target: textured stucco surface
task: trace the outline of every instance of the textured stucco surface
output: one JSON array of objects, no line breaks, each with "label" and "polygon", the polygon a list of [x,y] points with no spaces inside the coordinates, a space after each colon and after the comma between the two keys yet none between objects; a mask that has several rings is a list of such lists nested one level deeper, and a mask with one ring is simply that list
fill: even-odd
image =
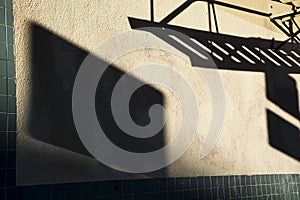
[{"label": "textured stucco surface", "polygon": [[[70,0],[62,1],[54,0],[50,1],[32,0],[28,1],[14,0],[15,51],[17,82],[17,178],[18,184],[27,184],[57,182],[68,182],[107,179],[123,179],[128,178],[128,174],[120,173],[106,168],[93,158],[31,138],[28,119],[32,114],[30,110],[31,94],[32,90],[31,82],[33,78],[32,67],[31,28],[33,23],[54,33],[68,42],[87,52],[92,51],[98,44],[119,33],[130,29],[127,17],[134,17],[142,19],[150,19],[149,0],[141,0],[120,1],[112,0]],[[288,115],[266,98],[265,74],[257,72],[240,72],[227,70],[219,72],[224,84],[226,92],[226,116],[221,137],[212,152],[205,159],[199,159],[199,147],[203,143],[204,133],[210,118],[204,119],[204,128],[199,128],[199,135],[189,150],[178,160],[162,172],[149,176],[190,176],[213,175],[292,173],[300,173],[300,162],[277,150],[269,145],[266,114],[268,108],[299,128],[299,121]],[[268,19],[217,7],[217,13],[220,33],[238,35],[244,37],[256,37],[282,39],[286,38],[270,23]],[[152,52],[153,58],[164,64],[174,66],[175,70],[187,77],[195,87],[198,95],[202,100],[198,107],[204,116],[210,116],[211,109],[204,83],[195,75],[193,67],[179,59],[166,57],[158,52]],[[170,24],[182,25],[207,30],[207,5],[199,2],[188,9]],[[167,96],[166,107],[172,109],[167,114],[167,135],[171,137],[177,125],[179,109],[175,98],[166,91],[158,87]],[[155,20],[158,21],[184,1],[173,0],[171,1],[160,1],[155,3]],[[140,54],[126,55],[115,64],[120,69],[126,71],[130,69],[131,64],[138,65],[143,55],[151,54],[151,51]],[[228,2],[264,11],[270,12],[270,1],[263,1],[259,0],[251,1],[228,0]],[[297,82],[297,86],[299,91],[300,78],[299,74],[293,76]],[[279,10],[285,8],[274,7]],[[141,175],[132,177],[145,177]]]}]

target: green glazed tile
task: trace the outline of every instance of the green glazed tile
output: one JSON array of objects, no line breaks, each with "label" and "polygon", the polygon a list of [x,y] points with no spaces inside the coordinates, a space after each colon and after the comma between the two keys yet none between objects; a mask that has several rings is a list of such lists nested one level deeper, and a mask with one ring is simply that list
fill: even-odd
[{"label": "green glazed tile", "polygon": [[7,77],[7,65],[5,60],[0,60],[0,78]]},{"label": "green glazed tile", "polygon": [[7,146],[8,144],[8,149],[16,149],[16,133],[14,132],[10,132],[12,133],[8,133],[8,143]]},{"label": "green glazed tile", "polygon": [[10,78],[14,78],[15,76],[15,67],[14,62],[11,61],[7,61],[7,76]]},{"label": "green glazed tile", "polygon": [[7,112],[7,96],[0,96],[0,112]]},{"label": "green glazed tile", "polygon": [[6,6],[8,9],[12,9],[12,0],[6,0]]},{"label": "green glazed tile", "polygon": [[1,7],[5,7],[5,0],[0,0],[0,5]]},{"label": "green glazed tile", "polygon": [[10,95],[15,96],[16,94],[16,87],[14,79],[9,79],[8,82],[8,95]]},{"label": "green glazed tile", "polygon": [[16,97],[12,97],[8,96],[7,98],[8,102],[8,112],[11,113],[16,113]]},{"label": "green glazed tile", "polygon": [[5,78],[0,78],[0,94],[1,94],[7,95],[7,86],[6,88],[7,84],[7,79]]},{"label": "green glazed tile", "polygon": [[11,61],[14,61],[14,50],[13,47],[14,49],[13,45],[9,44],[8,45],[8,50],[7,59]]},{"label": "green glazed tile", "polygon": [[7,128],[7,115],[5,114],[0,114],[0,131],[5,131],[7,130],[6,126]]},{"label": "green glazed tile", "polygon": [[1,25],[0,26],[0,41],[2,42],[6,42],[6,30],[5,26]]},{"label": "green glazed tile", "polygon": [[7,134],[4,132],[0,132],[0,150],[6,150],[7,148]]},{"label": "green glazed tile", "polygon": [[10,43],[14,43],[14,35],[13,28],[11,27],[7,27],[7,42]]},{"label": "green glazed tile", "polygon": [[16,131],[16,115],[14,114],[9,114],[8,121],[8,131]]},{"label": "green glazed tile", "polygon": [[6,47],[5,43],[0,43],[0,59],[2,59],[6,60],[7,59],[6,56]]},{"label": "green glazed tile", "polygon": [[12,10],[8,9],[6,9],[6,25],[11,26],[13,26],[13,19]]},{"label": "green glazed tile", "polygon": [[5,9],[0,7],[0,24],[5,25]]}]

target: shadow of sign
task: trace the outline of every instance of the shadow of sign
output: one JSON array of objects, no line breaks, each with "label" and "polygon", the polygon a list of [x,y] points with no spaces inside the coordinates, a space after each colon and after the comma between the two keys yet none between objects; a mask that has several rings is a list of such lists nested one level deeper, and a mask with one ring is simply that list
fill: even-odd
[{"label": "shadow of sign", "polygon": [[[36,24],[31,24],[32,38],[32,61],[30,71],[32,75],[29,81],[31,89],[30,100],[27,105],[29,110],[30,115],[26,117],[28,125],[28,131],[25,138],[22,133],[18,135],[17,168],[17,184],[22,185],[46,183],[61,183],[66,182],[100,180],[146,178],[159,176],[164,177],[165,172],[163,168],[158,172],[143,174],[133,174],[117,171],[106,166],[95,159],[87,150],[81,141],[78,135],[74,124],[72,112],[72,92],[76,75],[82,63],[89,53],[81,48],[69,42],[52,32]],[[98,120],[102,127],[107,137],[117,146],[128,151],[140,153],[143,152],[154,151],[166,145],[163,127],[157,134],[152,137],[146,138],[139,138],[131,136],[125,133],[116,125],[111,109],[111,96],[116,83],[125,74],[114,65],[110,65],[105,71],[98,84],[95,96],[95,108]],[[149,114],[149,108],[154,104],[164,105],[164,97],[162,93],[149,85],[142,82],[134,77],[128,75],[130,84],[141,83],[143,86],[136,90],[130,99],[129,106],[130,115],[135,123],[141,126],[147,125],[150,121]],[[59,148],[54,150],[48,145],[44,148],[37,147],[42,143],[34,143],[29,149],[26,145],[27,136],[44,143],[52,145]],[[164,113],[160,112],[160,119],[164,119]],[[20,150],[27,148],[28,152]],[[103,62],[100,58],[96,57],[97,60]],[[49,154],[46,152],[52,152],[53,154]]]},{"label": "shadow of sign", "polygon": [[[74,82],[78,69],[88,53],[46,30],[34,24],[33,29],[33,78],[32,82],[33,88],[31,95],[32,99],[30,127],[30,133],[32,137],[85,155],[90,155],[83,146],[79,138],[73,121],[72,110],[72,91]],[[114,121],[111,109],[111,96],[115,85],[124,73],[111,64],[101,78],[98,85],[95,100],[95,104],[98,120],[110,140],[118,146],[134,152],[146,152],[155,150],[164,146],[163,130],[154,136],[147,139],[137,138],[131,136],[123,132]],[[133,119],[138,125],[143,126],[147,125],[150,121],[148,113],[149,108],[155,104],[163,105],[163,97],[162,93],[148,85],[144,85],[135,92],[132,97],[129,105],[130,113]],[[131,76],[130,82],[142,82]],[[163,112],[160,117],[163,119]]]}]

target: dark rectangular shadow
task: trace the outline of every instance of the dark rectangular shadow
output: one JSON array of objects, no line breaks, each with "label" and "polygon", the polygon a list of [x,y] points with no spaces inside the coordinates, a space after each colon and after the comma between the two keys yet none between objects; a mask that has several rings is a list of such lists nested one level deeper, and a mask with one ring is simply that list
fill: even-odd
[{"label": "dark rectangular shadow", "polygon": [[296,118],[299,119],[299,108],[298,101],[299,103],[298,95],[298,91],[297,87],[296,82],[291,76],[274,71],[272,73],[271,71],[268,73],[266,73],[266,88],[267,98],[274,103]]},{"label": "dark rectangular shadow", "polygon": [[[42,141],[79,153],[89,155],[79,139],[73,120],[72,111],[72,94],[73,86],[76,76],[81,64],[88,54],[87,52],[45,29],[33,24],[32,29],[33,38],[32,51],[33,72],[32,87],[31,116],[29,122],[31,136]],[[138,152],[147,152],[152,149],[157,149],[164,145],[163,136],[163,130],[156,136],[147,140],[132,137],[122,131],[115,122],[111,110],[111,97],[114,87],[118,81],[124,74],[113,65],[109,65],[99,82],[96,93],[95,106],[99,122],[107,136],[115,143]],[[129,107],[131,116],[136,123],[141,126],[147,125],[150,121],[148,111],[151,106],[155,104],[163,105],[163,97],[162,93],[137,79],[131,76],[130,81],[134,83],[139,82],[143,86],[136,91],[133,95]],[[162,118],[164,118],[161,112]]]},{"label": "dark rectangular shadow", "polygon": [[300,141],[299,128],[296,127],[291,124],[274,113],[268,110],[267,111],[268,126],[269,136],[269,141],[271,146],[281,151],[298,160],[300,160]]},{"label": "dark rectangular shadow", "polygon": [[[72,180],[82,181],[136,178],[138,176],[117,171],[105,166],[96,160],[88,159],[89,163],[93,169],[97,169],[92,172],[83,160],[87,160],[80,156],[74,160],[73,154],[68,154],[69,151],[93,158],[82,143],[77,133],[72,114],[72,92],[76,75],[82,63],[89,53],[54,33],[44,28],[37,24],[32,24],[31,28],[32,32],[32,56],[31,71],[32,75],[30,80],[31,88],[30,101],[28,107],[30,115],[27,116],[28,124],[28,133],[30,137],[48,144],[61,148],[62,155],[55,158],[47,153],[52,151],[49,145],[47,149],[39,149],[38,145],[30,148],[37,149],[28,157],[22,157],[22,155],[29,156],[23,152],[17,152],[18,166],[17,164],[18,178],[18,184],[60,183]],[[95,108],[97,115],[98,121],[106,135],[115,145],[125,150],[138,153],[153,151],[166,145],[164,139],[164,128],[154,136],[147,138],[137,138],[123,132],[116,123],[113,117],[111,109],[111,98],[114,87],[120,78],[124,75],[123,71],[119,70],[116,66],[107,64],[108,66],[98,84],[95,96]],[[149,113],[149,108],[155,104],[164,104],[164,97],[162,93],[149,85],[142,82],[136,78],[129,76],[129,83],[134,84],[139,83],[143,86],[136,90],[131,97],[128,109],[133,120],[137,125],[144,126],[150,122]],[[24,138],[18,138],[18,145],[26,145]],[[164,169],[163,169],[153,176],[164,177]],[[164,113],[160,112],[160,119],[164,119]],[[94,56],[99,62],[105,62],[100,58]],[[142,176],[152,177],[152,173]],[[26,150],[26,146],[21,147]],[[28,180],[28,176],[33,177]]]}]

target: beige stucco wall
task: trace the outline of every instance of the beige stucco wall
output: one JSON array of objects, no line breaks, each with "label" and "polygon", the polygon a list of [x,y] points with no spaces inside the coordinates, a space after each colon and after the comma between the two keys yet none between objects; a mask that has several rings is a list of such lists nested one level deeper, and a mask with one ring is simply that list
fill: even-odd
[{"label": "beige stucco wall", "polygon": [[[17,80],[17,121],[18,131],[17,150],[26,156],[35,155],[39,158],[50,157],[46,163],[35,162],[36,166],[31,171],[38,170],[50,165],[54,158],[58,158],[62,162],[66,156],[73,161],[65,165],[66,170],[79,160],[83,165],[83,169],[87,169],[87,174],[91,175],[97,168],[97,163],[94,159],[30,138],[27,120],[30,113],[29,107],[31,88],[31,46],[30,27],[31,23],[38,24],[71,43],[86,51],[91,51],[104,41],[120,33],[131,29],[127,17],[134,17],[142,19],[150,19],[150,2],[146,0],[129,0],[125,1],[109,0],[67,0],[63,1],[55,0],[48,1],[34,0],[28,1],[14,0],[15,53]],[[199,147],[204,141],[205,128],[199,130],[199,135],[189,150],[177,161],[167,168],[167,176],[227,175],[236,174],[292,173],[300,173],[300,162],[269,146],[268,139],[266,112],[267,107],[299,128],[299,120],[288,115],[278,107],[267,100],[264,74],[257,72],[240,72],[227,70],[229,71],[219,71],[226,93],[226,115],[222,133],[217,144],[210,154],[203,159],[199,159]],[[259,17],[225,8],[216,6],[220,33],[247,37],[255,37],[283,39],[286,37],[270,23],[268,18]],[[207,4],[198,1],[170,23],[204,30],[208,30],[207,13]],[[272,9],[280,10],[284,8],[274,6],[271,8],[271,1],[263,0],[246,1],[240,0],[228,0],[227,2],[271,13]],[[160,20],[184,1],[176,0],[169,1],[155,1],[155,21]],[[184,73],[198,90],[199,92],[204,85],[195,74],[192,67],[182,63],[174,66],[178,73]],[[171,135],[176,129],[177,112],[176,99],[170,97],[167,101],[168,108],[173,109],[167,115],[168,127],[168,134]],[[115,63],[119,68],[126,71],[130,68],[130,63],[142,55],[131,55],[124,58],[125,62],[121,60]],[[208,99],[206,92],[196,94],[203,100],[199,106],[204,115],[211,116],[210,104],[202,99]],[[84,175],[74,178],[71,172],[64,181],[73,181],[85,179]],[[166,57],[157,58],[157,52],[152,55],[161,62],[166,62]],[[299,74],[294,76],[299,91],[300,78]],[[209,122],[209,117],[203,121],[206,126]],[[27,173],[25,169],[21,169],[17,173]],[[181,65],[188,67],[182,71]],[[17,168],[23,168],[18,164]],[[178,64],[183,61],[178,60]]]}]

